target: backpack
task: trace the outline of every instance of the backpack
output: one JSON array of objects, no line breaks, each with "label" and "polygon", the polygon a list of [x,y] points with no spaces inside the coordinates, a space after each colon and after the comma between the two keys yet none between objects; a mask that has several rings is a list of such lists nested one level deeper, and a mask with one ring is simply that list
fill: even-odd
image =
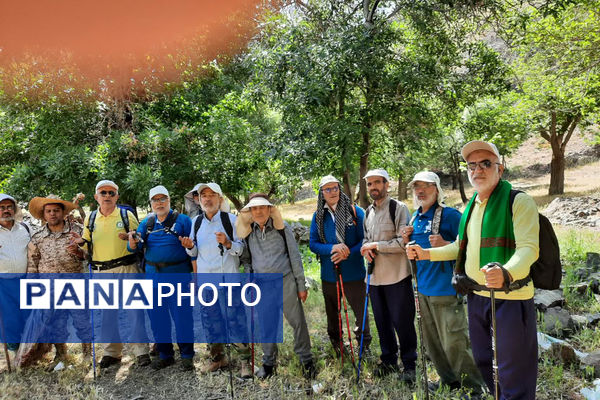
[{"label": "backpack", "polygon": [[[285,227],[282,229],[277,229],[278,233],[282,236],[284,243],[287,255],[291,266],[291,260],[287,239],[285,233]],[[248,251],[249,256],[251,261],[252,259],[252,254],[249,245],[250,241],[249,240],[251,235],[248,235],[244,240],[245,245]],[[250,261],[250,272],[253,273],[253,268]]]},{"label": "backpack", "polygon": [[[95,220],[97,216],[98,210],[95,210],[91,212],[88,222],[87,227],[89,231],[90,235],[90,239],[88,243],[88,257],[91,262],[93,254],[93,233],[95,226]],[[125,231],[129,233],[130,227],[129,218],[127,213],[128,209],[120,206],[118,207]]]},{"label": "backpack", "polygon": [[[389,208],[390,217],[394,226],[395,226],[396,220],[396,215],[397,201],[390,197]],[[373,208],[373,204],[372,204],[367,207],[365,218],[365,220],[368,218],[369,214]]]},{"label": "backpack", "polygon": [[[171,229],[174,225],[179,215],[178,211],[174,210],[165,220],[162,224],[167,232],[175,234]],[[153,231],[156,223],[157,218],[155,213],[150,213],[147,220],[146,225],[146,238],[149,233]]]},{"label": "backpack", "polygon": [[127,204],[117,204],[117,207],[123,210],[126,210],[131,212],[135,217],[139,222],[139,218],[137,213],[137,209]]},{"label": "backpack", "polygon": [[[558,289],[562,278],[562,267],[560,257],[560,250],[557,238],[551,223],[543,214],[539,213],[539,257],[531,266],[529,276],[525,278],[515,281],[511,284],[511,290],[518,289],[526,285],[532,279],[535,288],[550,290]],[[510,210],[512,215],[515,196],[522,191],[516,190],[511,190],[510,195]]]},{"label": "backpack", "polygon": [[[229,213],[221,211],[220,214],[221,222],[229,239],[233,241],[233,228],[229,217]],[[194,234],[197,241],[197,233],[200,227],[204,217],[204,213],[202,211],[196,219],[194,225]]]},{"label": "backpack", "polygon": [[[443,210],[446,206],[442,204],[439,204],[434,213],[434,216],[432,221],[431,234],[436,235],[438,235],[440,231],[440,228]],[[417,215],[415,213],[410,220],[408,226],[412,226],[415,220]]]}]

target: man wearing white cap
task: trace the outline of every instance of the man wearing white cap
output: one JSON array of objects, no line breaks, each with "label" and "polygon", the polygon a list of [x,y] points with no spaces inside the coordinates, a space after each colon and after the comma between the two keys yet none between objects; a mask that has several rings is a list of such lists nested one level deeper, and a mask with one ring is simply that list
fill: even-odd
[{"label": "man wearing white cap", "polygon": [[[422,316],[423,337],[428,356],[432,361],[440,378],[440,383],[456,390],[464,385],[475,394],[480,394],[484,383],[473,359],[469,344],[467,322],[462,299],[456,292],[451,283],[455,262],[447,261],[432,262],[427,260],[417,260],[418,297]],[[438,175],[428,171],[418,172],[408,186],[412,188],[414,204],[417,209],[413,214],[412,221],[402,232],[403,240],[406,246],[412,239],[423,248],[440,247],[455,241],[462,213],[451,207],[445,207],[443,203],[443,193]],[[438,385],[431,383],[430,388],[437,388]]]},{"label": "man wearing white cap", "polygon": [[[252,265],[255,273],[281,273],[283,277],[283,313],[294,332],[294,351],[298,356],[302,365],[303,374],[306,379],[315,377],[316,371],[311,352],[311,345],[305,316],[302,305],[306,300],[308,295],[301,256],[291,228],[285,224],[281,215],[265,194],[257,193],[250,196],[250,201],[241,211],[237,225],[238,234],[247,241],[242,258],[243,263]],[[263,343],[263,365],[256,375],[262,379],[272,376],[275,372],[276,361],[278,350],[276,343]]]},{"label": "man wearing white cap", "polygon": [[492,324],[490,289],[506,289],[516,283],[528,282],[517,289],[495,291],[497,356],[499,383],[498,397],[502,399],[535,399],[537,372],[537,348],[536,313],[533,301],[534,289],[532,282],[527,280],[531,266],[539,256],[539,218],[536,204],[532,198],[524,193],[513,191],[509,182],[500,179],[504,170],[496,145],[482,141],[473,141],[466,144],[461,152],[468,166],[468,177],[476,192],[467,206],[461,220],[458,233],[458,240],[443,247],[424,249],[417,245],[409,248],[409,256],[424,260],[440,261],[457,259],[456,271],[465,273],[479,287],[474,290],[472,285],[463,286],[465,281],[458,282],[457,289],[468,293],[469,332],[475,361],[490,391],[494,394],[495,388],[493,375]]},{"label": "man wearing white cap", "polygon": [[[0,194],[0,274],[25,274],[27,267],[27,250],[30,239],[29,229],[24,223],[20,222],[21,212],[16,201],[12,196],[5,194]],[[21,334],[24,322],[23,312],[13,312],[19,309],[19,297],[18,280],[13,279],[4,281],[5,289],[14,283],[14,290],[0,290],[0,308],[2,312],[0,323],[0,341],[8,341],[8,348],[14,351],[18,349],[17,339]]]},{"label": "man wearing white cap", "polygon": [[390,177],[384,169],[369,170],[364,178],[367,182],[367,188],[374,203],[367,208],[364,224],[365,236],[361,252],[368,262],[375,262],[369,289],[374,317],[380,338],[381,362],[374,371],[374,376],[381,377],[399,371],[398,362],[398,349],[404,368],[399,378],[406,383],[412,383],[415,379],[417,338],[414,324],[415,308],[411,277],[401,232],[408,225],[409,211],[405,204],[390,198],[388,194]]},{"label": "man wearing white cap", "polygon": [[[195,262],[194,272],[203,273],[239,273],[240,258],[244,247],[242,240],[238,238],[235,228],[236,216],[229,212],[229,203],[224,197],[221,188],[216,182],[197,184],[195,190],[199,195],[202,212],[192,219],[192,231],[190,237],[182,239],[182,244]],[[209,343],[210,363],[203,368],[204,373],[213,372],[228,366],[229,361],[224,354],[224,347],[222,343]],[[249,378],[253,375],[250,366],[250,348],[245,344],[236,344],[236,349],[242,360],[241,373],[242,378]],[[223,321],[221,314],[214,314],[214,307],[202,309],[204,321],[213,321],[212,325],[219,326]],[[237,308],[226,316],[234,317],[244,312]],[[231,323],[236,321],[227,321]]]},{"label": "man wearing white cap", "polygon": [[[84,231],[81,237],[72,231],[72,234],[79,244],[87,248],[89,262],[93,271],[97,273],[140,273],[138,256],[130,253],[127,248],[127,240],[130,232],[138,227],[138,222],[133,213],[117,207],[118,193],[119,187],[111,180],[102,180],[97,183],[94,197],[99,206],[98,210],[91,212],[84,222]],[[104,354],[100,362],[100,367],[105,368],[121,362],[122,351],[123,347],[122,343],[106,343],[104,347]],[[148,366],[151,361],[149,356],[147,343],[133,343],[132,347],[139,366]],[[102,317],[102,329],[113,331],[117,328],[118,313],[113,310],[103,310]],[[144,329],[144,314],[139,310],[128,310],[132,328]]]},{"label": "man wearing white cap", "polygon": [[[190,236],[191,226],[191,219],[187,216],[171,209],[169,192],[164,186],[160,185],[150,189],[149,198],[153,212],[140,222],[136,236],[133,231],[129,232],[128,250],[137,251],[144,253],[145,270],[146,274],[167,273],[177,273],[188,274],[192,271],[190,258],[181,242],[182,238]],[[193,322],[192,309],[183,305],[178,307],[175,297],[171,296],[163,300],[162,306],[156,307],[148,313],[155,336],[159,358],[152,362],[151,367],[156,370],[164,368],[174,364],[174,350],[171,341],[171,317],[175,324],[177,337],[185,337],[189,340],[178,340],[181,359],[180,369],[184,371],[193,371],[194,343],[189,341],[193,336]]]},{"label": "man wearing white cap", "polygon": [[[366,273],[363,258],[360,253],[364,234],[363,226],[364,210],[353,204],[349,198],[341,189],[340,181],[331,175],[322,178],[319,184],[319,191],[317,203],[317,209],[313,216],[310,229],[310,239],[309,246],[311,250],[320,257],[322,286],[327,318],[327,332],[335,352],[339,355],[343,335],[339,328],[338,317],[338,301],[339,297],[335,266],[339,266],[343,282],[345,295],[355,315],[355,324],[354,333],[359,346],[360,341],[364,308],[365,280]],[[368,321],[365,321],[364,346],[368,350],[371,340]]]}]

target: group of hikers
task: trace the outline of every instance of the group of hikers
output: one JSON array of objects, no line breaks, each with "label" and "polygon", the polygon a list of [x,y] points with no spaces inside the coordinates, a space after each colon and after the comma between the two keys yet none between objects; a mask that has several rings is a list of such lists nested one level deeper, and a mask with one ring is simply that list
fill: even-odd
[{"label": "group of hikers", "polygon": [[[343,192],[340,181],[330,174],[320,179],[317,204],[310,227],[310,249],[319,257],[328,336],[336,356],[371,351],[372,334],[369,328],[367,301],[370,301],[379,339],[380,360],[371,373],[377,378],[396,373],[401,381],[411,385],[416,381],[417,351],[416,312],[422,327],[421,341],[441,380],[427,384],[432,391],[441,385],[462,390],[466,398],[479,398],[486,389],[503,399],[535,399],[537,372],[536,317],[532,281],[515,290],[508,290],[511,282],[526,278],[539,253],[537,207],[533,199],[523,192],[511,196],[511,184],[502,179],[504,167],[495,144],[474,140],[461,148],[469,180],[476,192],[462,213],[443,204],[444,196],[439,177],[431,171],[418,172],[410,183],[416,210],[412,215],[405,204],[388,196],[390,179],[385,169],[372,169],[363,177],[373,203],[364,211]],[[139,252],[143,250],[146,273],[240,273],[240,265],[249,265],[255,273],[280,273],[283,277],[283,314],[293,330],[294,348],[306,379],[314,378],[317,372],[303,306],[308,294],[301,256],[292,231],[268,196],[261,193],[250,194],[249,202],[234,216],[218,183],[200,183],[185,195],[188,215],[172,210],[170,193],[163,185],[152,188],[148,194],[152,212],[139,225],[134,213],[118,207],[119,187],[111,180],[98,181],[94,197],[99,207],[80,224],[67,216],[79,205],[53,196],[33,198],[28,211],[45,225],[31,237],[29,228],[19,221],[18,201],[6,194],[0,194],[0,273],[82,273],[86,257],[93,273],[139,273]],[[276,373],[278,344],[262,343],[262,365],[258,371],[252,369],[250,347],[248,343],[234,345],[241,364],[240,376],[266,378]],[[133,343],[136,364],[158,370],[176,363],[173,343],[156,343],[157,356],[152,360],[148,343]],[[4,331],[20,328],[24,321],[11,321],[8,309],[19,306],[18,293],[0,292]],[[203,372],[213,372],[229,366],[224,343],[210,343],[210,360],[203,368]],[[121,362],[123,344],[105,343],[99,366],[104,369]],[[176,331],[189,329],[190,317],[168,301],[160,311],[171,315]],[[194,343],[178,343],[181,370],[194,370]],[[342,304],[347,316],[346,300],[355,316],[352,339],[348,319],[343,337]],[[66,354],[66,345],[57,342],[54,366]],[[143,313],[131,312],[132,324],[143,324]],[[90,344],[83,344],[84,355],[90,356]],[[109,311],[104,313],[102,319],[115,318]],[[19,343],[7,344],[15,352]],[[410,270],[416,260],[416,277]],[[415,298],[413,279],[419,286]]]}]

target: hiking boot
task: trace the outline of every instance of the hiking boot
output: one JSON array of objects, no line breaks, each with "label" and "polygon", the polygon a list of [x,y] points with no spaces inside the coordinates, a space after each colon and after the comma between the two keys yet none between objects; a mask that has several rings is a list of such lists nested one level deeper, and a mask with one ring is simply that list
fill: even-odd
[{"label": "hiking boot", "polygon": [[260,379],[266,379],[274,375],[275,371],[275,370],[274,366],[265,365],[264,364],[256,374],[256,377]]},{"label": "hiking boot", "polygon": [[211,373],[219,370],[228,366],[229,364],[226,358],[224,357],[219,360],[215,361],[212,361],[202,369],[203,374],[204,373]]},{"label": "hiking boot", "polygon": [[399,372],[399,368],[397,364],[396,364],[379,363],[375,368],[373,372],[373,376],[377,378],[381,378],[386,376],[392,373],[396,373]]},{"label": "hiking boot", "polygon": [[153,357],[158,357],[159,355],[158,347],[157,343],[153,343],[150,349],[149,355]]},{"label": "hiking boot", "polygon": [[150,365],[151,363],[151,359],[149,355],[150,354],[144,354],[136,357],[136,365],[139,367],[145,367]]},{"label": "hiking boot", "polygon": [[110,356],[104,355],[100,361],[99,366],[101,368],[107,368],[113,365],[121,363],[121,358],[117,358]]},{"label": "hiking boot", "polygon": [[414,384],[414,383],[416,379],[416,372],[413,368],[409,370],[405,370],[401,373],[399,377],[401,382],[403,382],[410,385]]},{"label": "hiking boot", "polygon": [[195,369],[194,363],[192,358],[185,358],[180,360],[180,370],[184,372],[190,371],[194,371]]},{"label": "hiking boot", "polygon": [[307,362],[302,365],[302,369],[303,377],[308,380],[313,380],[316,376],[316,368],[313,361],[312,360]]},{"label": "hiking boot", "polygon": [[243,361],[241,366],[240,375],[242,379],[248,379],[252,378],[253,373],[250,362],[248,361]]},{"label": "hiking boot", "polygon": [[173,365],[175,361],[173,357],[170,357],[166,359],[155,359],[151,364],[151,368],[156,371],[167,367]]}]

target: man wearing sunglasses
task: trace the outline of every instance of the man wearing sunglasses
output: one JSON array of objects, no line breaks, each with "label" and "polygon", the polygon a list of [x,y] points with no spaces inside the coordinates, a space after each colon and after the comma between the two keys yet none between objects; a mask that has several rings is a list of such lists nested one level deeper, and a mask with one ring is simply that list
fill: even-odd
[{"label": "man wearing sunglasses", "polygon": [[[94,273],[140,273],[138,256],[130,253],[127,248],[127,241],[130,233],[125,230],[128,224],[130,230],[135,230],[138,226],[138,221],[132,212],[119,209],[117,202],[119,198],[118,187],[112,180],[102,180],[97,183],[94,197],[98,204],[98,212],[92,212],[85,220],[83,233],[81,237],[74,232],[72,234],[77,242],[87,249],[89,262]],[[123,343],[107,343],[104,347],[104,354],[100,362],[100,367],[105,368],[121,362]],[[147,343],[135,343],[131,345],[139,366],[148,366],[151,362]],[[117,310],[103,310],[102,317],[102,326],[103,332],[118,329],[116,322],[118,318]],[[145,325],[143,310],[127,310],[129,322],[134,329],[143,329]],[[118,332],[112,333],[118,337]],[[141,336],[140,331],[136,336]]]},{"label": "man wearing sunglasses", "polygon": [[[129,232],[128,250],[143,252],[145,261],[145,272],[149,274],[166,273],[171,274],[176,273],[187,274],[188,278],[191,271],[191,260],[179,239],[190,236],[191,226],[191,219],[186,215],[178,213],[170,208],[170,198],[168,190],[164,186],[160,185],[150,189],[149,198],[153,212],[142,221],[137,229],[137,236],[133,231]],[[152,327],[157,343],[159,358],[152,362],[151,367],[155,370],[163,369],[175,363],[173,345],[171,341],[171,317],[174,322],[178,338],[187,338],[178,341],[181,358],[180,369],[185,372],[194,370],[193,359],[194,355],[193,334],[193,319],[191,307],[186,307],[185,303],[178,307],[175,296],[165,298],[162,306],[156,307],[148,313],[151,321]],[[184,277],[181,282],[186,282]]]},{"label": "man wearing sunglasses", "polygon": [[[27,267],[28,245],[30,241],[29,229],[24,223],[20,222],[21,211],[13,197],[6,194],[0,194],[0,274],[25,274]],[[3,290],[0,290],[0,343],[8,342],[8,349],[15,352],[19,346],[18,342],[24,325],[25,316],[23,312],[13,312],[19,309],[19,279],[5,279],[3,283]]]},{"label": "man wearing sunglasses", "polygon": [[[322,178],[319,184],[319,191],[316,211],[313,215],[310,231],[310,249],[320,257],[322,286],[327,320],[327,332],[335,352],[339,357],[342,334],[339,329],[338,312],[338,302],[339,296],[336,284],[337,280],[335,267],[338,266],[341,273],[346,297],[355,315],[355,326],[353,330],[359,347],[360,341],[364,308],[365,278],[366,273],[363,258],[360,253],[364,234],[363,230],[364,210],[353,204],[347,195],[342,192],[339,180],[331,175]],[[371,342],[371,337],[368,320],[365,326],[364,346],[367,350]]]},{"label": "man wearing sunglasses", "polygon": [[[468,293],[468,308],[469,330],[474,359],[490,391],[494,394],[495,388],[493,369],[494,353],[492,349],[492,340],[497,341],[497,359],[499,382],[498,399],[534,399],[537,375],[537,354],[536,313],[533,301],[534,289],[532,281],[516,290],[506,290],[512,282],[526,278],[529,274],[531,265],[537,260],[539,252],[539,221],[537,207],[533,199],[523,192],[511,193],[512,185],[501,178],[505,167],[500,163],[500,154],[494,144],[482,141],[471,141],[463,147],[461,153],[468,165],[468,177],[476,192],[463,213],[458,232],[458,240],[446,246],[424,250],[418,245],[408,247],[409,257],[421,260],[441,261],[458,259],[456,269],[464,273],[476,284],[488,290],[473,290],[472,286],[465,288]],[[492,315],[489,289],[494,289],[496,314]],[[495,339],[492,335],[492,320],[496,319]]]}]

